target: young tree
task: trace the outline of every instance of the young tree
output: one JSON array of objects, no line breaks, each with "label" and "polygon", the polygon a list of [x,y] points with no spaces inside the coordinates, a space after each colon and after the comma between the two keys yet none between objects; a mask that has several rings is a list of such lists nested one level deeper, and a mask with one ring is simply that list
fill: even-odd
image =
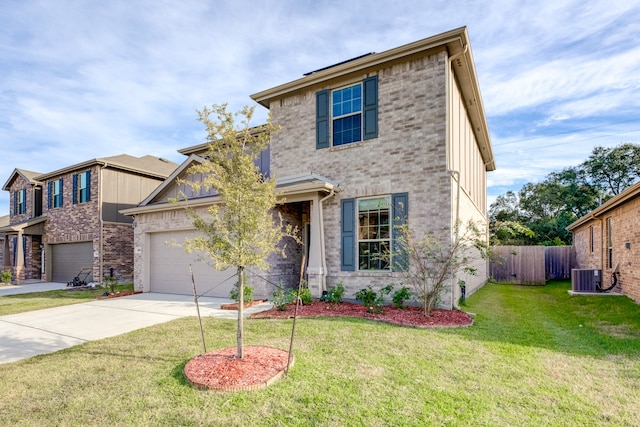
[{"label": "young tree", "polygon": [[[285,248],[280,243],[283,238],[290,236],[297,240],[297,230],[290,225],[283,226],[282,217],[273,215],[277,200],[275,179],[264,177],[254,162],[269,143],[270,135],[278,129],[269,119],[265,125],[255,128],[249,126],[255,108],[245,107],[236,115],[241,117],[239,130],[236,126],[234,115],[227,111],[227,105],[223,104],[198,111],[198,119],[206,126],[208,146],[204,162],[190,167],[188,171],[189,176],[202,176],[201,180],[181,180],[180,183],[188,185],[197,193],[202,190],[214,189],[223,201],[221,205],[211,205],[204,216],[187,206],[187,212],[202,235],[185,241],[185,249],[189,252],[205,252],[211,259],[216,269],[236,268],[239,297],[237,335],[237,358],[243,358],[243,302],[245,269],[251,265],[263,269],[269,269],[267,257],[276,252],[285,257]],[[218,120],[211,120],[213,114]]]},{"label": "young tree", "polygon": [[477,274],[477,269],[473,267],[474,261],[480,258],[485,259],[491,256],[490,249],[485,234],[472,220],[465,224],[457,223],[453,231],[454,238],[450,242],[451,230],[446,228],[438,235],[432,230],[427,230],[424,239],[416,240],[409,227],[405,224],[399,226],[398,244],[408,264],[404,272],[404,278],[407,284],[413,288],[415,297],[422,303],[424,316],[430,316],[432,310],[439,303],[443,293],[449,288],[449,284],[461,273],[473,275]]}]

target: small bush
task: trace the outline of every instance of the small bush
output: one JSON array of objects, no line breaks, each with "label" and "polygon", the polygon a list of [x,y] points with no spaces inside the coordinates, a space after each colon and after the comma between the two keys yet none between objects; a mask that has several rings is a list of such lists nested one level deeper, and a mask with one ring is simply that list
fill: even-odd
[{"label": "small bush", "polygon": [[367,307],[367,312],[379,314],[383,312],[384,308],[383,309],[384,297],[385,295],[389,295],[393,288],[393,285],[388,285],[380,289],[380,290],[377,294],[372,288],[370,284],[366,289],[362,289],[355,294],[356,300],[360,301],[363,305]]},{"label": "small bush", "polygon": [[280,311],[286,311],[288,304],[292,302],[295,297],[294,293],[284,291],[284,284],[280,283],[279,285],[280,287],[273,292],[273,296],[272,301],[274,306]]},{"label": "small bush", "polygon": [[0,281],[3,283],[7,284],[11,283],[12,275],[10,271],[2,271],[0,274]]},{"label": "small bush", "polygon": [[[244,283],[243,292],[243,301],[245,304],[253,302],[253,296],[254,288]],[[230,292],[230,298],[239,303],[239,294],[238,283],[236,283]]]},{"label": "small bush", "polygon": [[107,287],[109,288],[109,292],[112,294],[116,293],[115,292],[115,288],[118,283],[118,281],[117,277],[107,276],[106,275],[103,279],[103,284]]},{"label": "small bush", "polygon": [[412,296],[407,287],[403,286],[401,289],[397,290],[393,293],[392,299],[394,307],[403,309],[406,308],[404,302],[412,298]]},{"label": "small bush", "polygon": [[339,282],[335,287],[328,291],[327,295],[323,296],[320,300],[334,304],[337,304],[341,303],[345,292],[344,286],[342,282]]}]

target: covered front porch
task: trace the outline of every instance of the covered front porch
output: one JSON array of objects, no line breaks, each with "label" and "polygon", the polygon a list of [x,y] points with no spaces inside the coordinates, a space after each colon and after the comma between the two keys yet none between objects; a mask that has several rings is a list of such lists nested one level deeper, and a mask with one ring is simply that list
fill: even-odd
[{"label": "covered front porch", "polygon": [[[302,278],[307,281],[309,289],[314,297],[320,297],[327,288],[326,280],[327,274],[324,234],[323,203],[335,195],[339,190],[338,186],[327,179],[310,172],[308,172],[277,179],[277,190],[282,198],[282,207],[299,228],[302,242],[302,247],[297,260],[299,267],[304,259],[304,265],[302,269]],[[290,286],[296,285],[300,278],[297,274],[295,280],[291,280]],[[272,267],[272,274],[279,268]]]},{"label": "covered front porch", "polygon": [[40,217],[19,223],[10,225],[0,228],[0,233],[4,233],[3,246],[3,262],[2,271],[11,271],[13,283],[20,284],[30,280],[41,280],[44,276],[44,255],[42,239],[46,217],[40,215]]}]

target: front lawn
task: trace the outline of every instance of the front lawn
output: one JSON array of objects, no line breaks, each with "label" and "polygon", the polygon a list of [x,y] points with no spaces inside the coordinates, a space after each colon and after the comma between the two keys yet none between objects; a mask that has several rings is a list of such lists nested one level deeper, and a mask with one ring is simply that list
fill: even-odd
[{"label": "front lawn", "polygon": [[[64,289],[11,295],[0,296],[0,316],[67,305],[85,302],[95,299],[98,296],[103,294],[107,288],[86,289],[69,287]],[[122,284],[115,287],[116,292],[129,291],[133,291],[133,284]]]},{"label": "front lawn", "polygon": [[[142,425],[195,426],[203,425],[274,426],[343,425],[390,426],[442,425],[535,426],[640,425],[640,307],[624,297],[572,297],[567,294],[568,283],[553,283],[543,287],[518,287],[507,285],[488,285],[469,298],[465,309],[475,314],[474,327],[457,329],[410,329],[360,319],[306,318],[298,319],[294,349],[295,363],[288,377],[265,389],[251,392],[228,394],[195,390],[185,382],[181,370],[190,358],[202,352],[197,319],[185,318],[109,339],[89,343],[52,354],[0,366],[0,417],[5,425]],[[292,320],[256,320],[245,320],[245,343],[287,349]],[[235,345],[235,321],[206,318],[204,322],[208,350]]]}]

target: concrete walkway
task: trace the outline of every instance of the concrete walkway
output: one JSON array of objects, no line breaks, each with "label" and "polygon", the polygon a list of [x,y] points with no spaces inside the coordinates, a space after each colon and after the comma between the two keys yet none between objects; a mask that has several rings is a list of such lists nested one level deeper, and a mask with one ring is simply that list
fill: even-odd
[{"label": "concrete walkway", "polygon": [[35,292],[42,292],[52,290],[64,289],[68,286],[64,283],[42,282],[34,282],[36,283],[31,283],[19,285],[12,285],[4,286],[0,285],[0,296],[18,294],[28,293]]},{"label": "concrete walkway", "polygon": [[[0,363],[7,363],[39,355],[53,352],[89,341],[115,336],[142,328],[188,316],[197,316],[193,296],[152,293],[145,293],[123,297],[107,299],[4,316],[0,316]],[[221,310],[219,305],[233,301],[223,298],[201,297],[199,301],[200,313],[203,317],[209,316],[233,319],[237,319],[237,310]],[[245,310],[245,316],[271,308],[271,303],[264,303]]]}]

